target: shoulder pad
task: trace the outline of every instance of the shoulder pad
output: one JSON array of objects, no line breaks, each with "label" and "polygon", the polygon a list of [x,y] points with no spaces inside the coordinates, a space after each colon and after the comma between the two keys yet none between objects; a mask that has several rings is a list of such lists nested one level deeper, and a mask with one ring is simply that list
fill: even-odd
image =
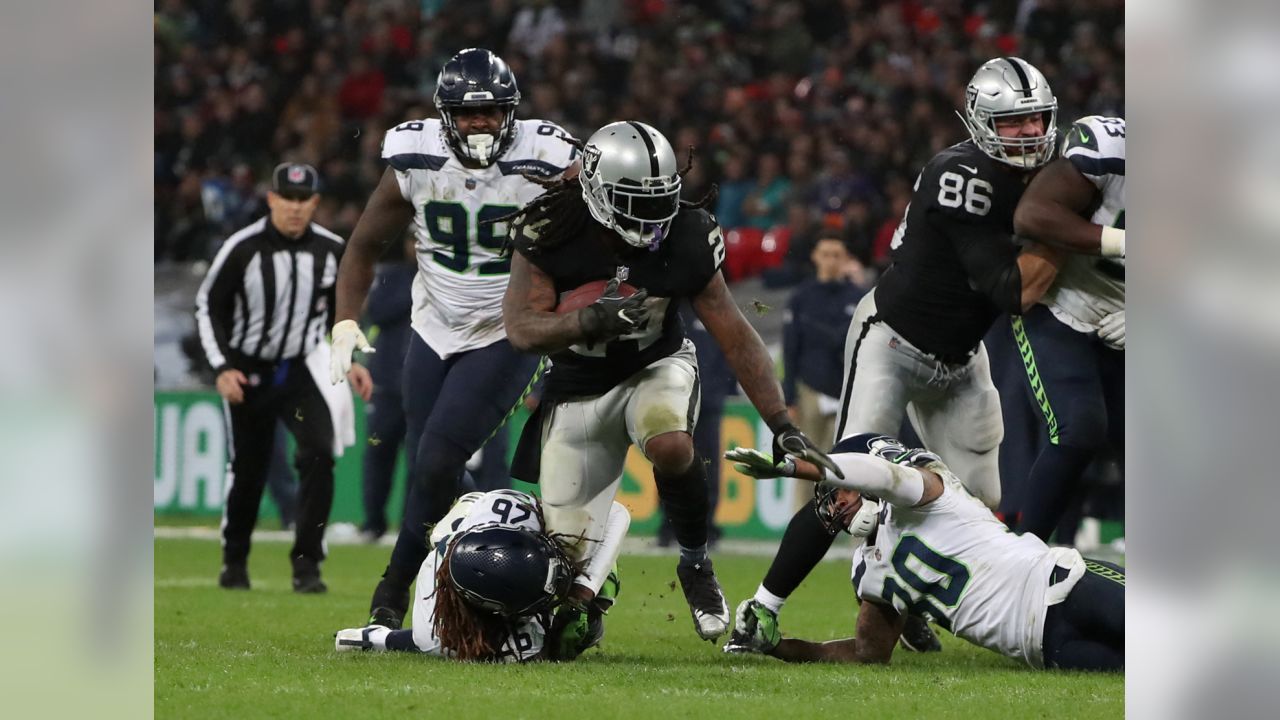
[{"label": "shoulder pad", "polygon": [[1095,178],[1107,175],[1124,175],[1126,127],[1124,119],[1095,116],[1087,116],[1076,121],[1066,135],[1063,154],[1081,173]]},{"label": "shoulder pad", "polygon": [[966,177],[983,177],[989,174],[993,167],[993,161],[971,142],[967,141],[952,146],[941,151],[934,156],[927,165],[921,176],[935,178],[948,171],[961,173]]},{"label": "shoulder pad", "polygon": [[951,147],[935,155],[919,176],[913,194],[912,203],[929,213],[936,213],[965,222],[986,222],[990,215],[998,189],[1008,183],[997,163],[971,143],[965,142]]},{"label": "shoulder pad", "polygon": [[679,244],[681,256],[691,261],[691,270],[708,272],[708,277],[721,267],[726,257],[726,248],[724,234],[714,216],[705,209],[682,207],[673,221],[670,231],[671,240]]},{"label": "shoulder pad", "polygon": [[542,244],[545,227],[550,221],[544,208],[534,205],[530,205],[513,220],[510,226],[508,234],[508,241],[513,248],[525,255],[539,251],[543,248]]},{"label": "shoulder pad", "polygon": [[520,120],[517,126],[517,138],[515,144],[496,164],[503,175],[522,174],[545,178],[555,177],[563,173],[578,157],[578,149],[568,141],[572,137],[557,124],[542,120]]},{"label": "shoulder pad", "polygon": [[704,234],[719,225],[717,219],[707,210],[702,208],[682,207],[673,221],[672,232],[683,232]]},{"label": "shoulder pad", "polygon": [[381,155],[393,168],[399,171],[418,169],[437,171],[448,161],[448,152],[440,141],[440,122],[437,118],[405,122],[387,131],[382,142]]}]

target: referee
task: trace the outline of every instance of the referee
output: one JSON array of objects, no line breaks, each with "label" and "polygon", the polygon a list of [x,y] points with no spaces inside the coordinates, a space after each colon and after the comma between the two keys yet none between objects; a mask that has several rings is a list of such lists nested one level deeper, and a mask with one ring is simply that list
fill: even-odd
[{"label": "referee", "polygon": [[[297,442],[295,464],[300,480],[295,542],[290,552],[295,593],[321,593],[327,590],[319,574],[324,555],[323,537],[333,498],[335,429],[326,400],[307,366],[306,356],[321,343],[332,318],[337,270],[345,240],[311,221],[319,201],[319,176],[311,165],[286,163],[276,166],[267,198],[269,214],[237,232],[223,242],[196,296],[196,318],[201,345],[216,376],[216,389],[223,398],[230,436],[230,459],[223,522],[223,568],[218,582],[223,588],[249,589],[247,560],[274,440],[276,419],[282,420]],[[367,370],[354,364],[348,378],[356,391],[367,398],[371,384]]]}]

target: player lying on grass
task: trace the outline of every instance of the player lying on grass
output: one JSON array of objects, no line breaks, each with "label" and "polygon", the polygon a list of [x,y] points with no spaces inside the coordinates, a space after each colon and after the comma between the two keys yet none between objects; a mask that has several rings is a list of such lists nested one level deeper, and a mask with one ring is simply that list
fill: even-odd
[{"label": "player lying on grass", "polygon": [[631,519],[623,505],[614,502],[603,535],[591,562],[580,569],[567,557],[558,539],[547,535],[539,499],[514,490],[464,494],[429,535],[434,550],[422,564],[417,580],[412,629],[393,629],[379,625],[340,630],[334,644],[339,652],[362,650],[400,650],[460,660],[519,662],[542,659],[570,660],[598,643],[603,636],[603,617],[615,600],[620,585],[613,567]]},{"label": "player lying on grass", "polygon": [[764,653],[789,662],[811,661],[889,663],[907,614],[926,616],[943,628],[972,643],[1021,660],[1035,668],[1122,670],[1124,665],[1124,569],[1111,563],[1083,559],[1075,548],[1049,547],[1033,534],[1014,535],[971,493],[937,456],[882,435],[862,434],[840,441],[829,455],[845,474],[843,479],[810,463],[787,456],[777,466],[768,455],[743,447],[725,453],[743,473],[760,478],[790,476],[819,482],[817,507],[820,518],[866,539],[854,557],[853,585],[861,602],[855,637],[821,643],[781,637],[775,613],[751,598],[737,607],[735,629],[724,651]]}]

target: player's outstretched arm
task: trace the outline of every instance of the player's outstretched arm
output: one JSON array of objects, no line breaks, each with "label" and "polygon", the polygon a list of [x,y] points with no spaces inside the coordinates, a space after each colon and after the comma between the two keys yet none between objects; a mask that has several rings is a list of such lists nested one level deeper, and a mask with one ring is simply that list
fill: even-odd
[{"label": "player's outstretched arm", "polygon": [[768,654],[788,662],[817,662],[886,664],[890,662],[895,644],[902,631],[904,618],[890,607],[863,601],[860,607],[855,637],[819,643],[792,638],[784,638]]},{"label": "player's outstretched arm", "polygon": [[875,496],[900,507],[917,507],[931,502],[943,493],[942,479],[932,470],[896,464],[875,456],[861,453],[836,453],[827,457],[841,470],[839,474],[801,458],[789,455],[785,458],[768,455],[752,448],[738,447],[726,452],[724,457],[734,463],[737,470],[746,475],[759,478],[790,477],[816,482],[826,482],[839,487]]},{"label": "player's outstretched arm", "polygon": [[693,309],[722,350],[749,399],[774,433],[774,454],[779,460],[784,452],[826,467],[837,474],[841,472],[822,451],[791,422],[782,390],[775,373],[773,361],[759,335],[747,321],[733,300],[721,273],[716,272],[708,283],[692,300]]},{"label": "player's outstretched arm", "polygon": [[1074,252],[1097,255],[1101,253],[1102,226],[1090,222],[1083,216],[1098,196],[1098,188],[1066,158],[1060,157],[1049,164],[1034,178],[1022,196],[1014,215],[1015,233],[1026,238]]},{"label": "player's outstretched arm", "polygon": [[337,295],[334,322],[358,319],[373,280],[375,265],[387,244],[397,239],[413,219],[414,207],[403,196],[394,169],[388,167],[371,196],[348,242],[339,267],[337,282]]}]

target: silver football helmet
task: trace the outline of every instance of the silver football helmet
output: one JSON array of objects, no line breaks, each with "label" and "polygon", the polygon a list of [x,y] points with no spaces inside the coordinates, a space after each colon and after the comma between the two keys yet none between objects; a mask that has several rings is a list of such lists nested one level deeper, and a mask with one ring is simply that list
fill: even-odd
[{"label": "silver football helmet", "polygon": [[631,246],[655,249],[668,231],[672,221],[678,212],[681,183],[675,152],[665,137],[653,127],[637,121],[620,121],[601,127],[585,143],[579,179],[583,190],[583,197],[594,219],[617,233]]},{"label": "silver football helmet", "polygon": [[[990,59],[976,71],[967,87],[964,114],[960,115],[976,145],[995,160],[1020,168],[1028,169],[1044,165],[1052,158],[1057,137],[1056,120],[1057,102],[1043,74],[1031,64],[1017,57]],[[994,120],[1002,116],[1024,115],[1039,112],[1044,115],[1045,135],[1040,137],[1007,138],[999,137]]]}]

